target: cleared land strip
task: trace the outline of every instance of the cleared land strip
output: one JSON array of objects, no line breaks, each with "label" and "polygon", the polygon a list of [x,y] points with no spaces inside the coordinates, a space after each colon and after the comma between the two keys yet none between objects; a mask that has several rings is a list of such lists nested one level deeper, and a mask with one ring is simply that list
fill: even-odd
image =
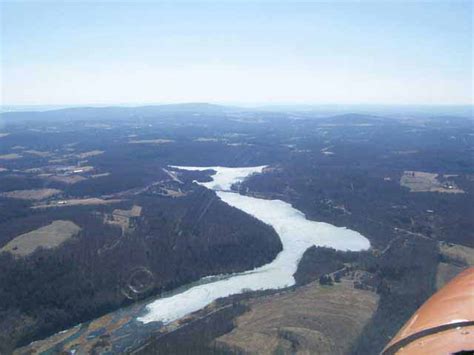
[{"label": "cleared land strip", "polygon": [[87,198],[85,199],[76,199],[60,200],[52,201],[48,204],[37,205],[32,207],[36,209],[39,208],[43,208],[64,207],[72,206],[87,205],[100,205],[117,203],[123,201],[119,199],[112,199],[106,200],[98,198]]}]

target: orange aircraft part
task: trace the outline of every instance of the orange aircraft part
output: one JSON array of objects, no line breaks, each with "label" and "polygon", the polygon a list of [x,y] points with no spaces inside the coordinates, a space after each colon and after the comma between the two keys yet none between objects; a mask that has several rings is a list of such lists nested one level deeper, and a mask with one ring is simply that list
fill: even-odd
[{"label": "orange aircraft part", "polygon": [[465,326],[440,332],[420,338],[399,349],[396,353],[397,355],[428,354],[432,355],[441,354],[454,354],[460,351],[465,350],[465,351],[474,349],[473,341],[474,333],[474,326]]},{"label": "orange aircraft part", "polygon": [[474,267],[471,267],[461,273],[425,302],[415,313],[390,342],[383,351],[383,355],[396,354],[400,355],[439,354],[451,354],[461,351],[469,351],[474,350]]}]

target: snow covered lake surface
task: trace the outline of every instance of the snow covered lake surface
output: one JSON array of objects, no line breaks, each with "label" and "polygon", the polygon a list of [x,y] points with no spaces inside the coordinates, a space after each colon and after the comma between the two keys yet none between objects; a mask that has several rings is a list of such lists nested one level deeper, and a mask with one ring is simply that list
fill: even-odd
[{"label": "snow covered lake surface", "polygon": [[253,270],[234,274],[219,280],[195,286],[181,293],[156,300],[146,306],[146,313],[137,319],[144,323],[159,321],[166,323],[179,319],[188,314],[201,309],[219,298],[252,290],[278,289],[290,286],[295,283],[293,275],[304,252],[313,245],[330,247],[340,250],[347,250],[356,251],[370,248],[370,242],[358,232],[324,223],[307,220],[302,212],[298,211],[289,204],[280,200],[266,200],[242,195],[230,191],[232,184],[242,181],[252,174],[261,173],[265,166],[242,168],[210,167],[183,167],[173,166],[182,170],[199,171],[211,169],[216,171],[212,181],[200,184],[215,191],[218,197],[226,203],[251,215],[274,228],[281,240],[283,249],[272,262]]}]

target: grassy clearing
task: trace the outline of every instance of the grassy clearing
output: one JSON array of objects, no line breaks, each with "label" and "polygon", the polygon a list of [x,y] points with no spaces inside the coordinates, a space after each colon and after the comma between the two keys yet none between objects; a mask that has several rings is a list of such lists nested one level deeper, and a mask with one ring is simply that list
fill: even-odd
[{"label": "grassy clearing", "polygon": [[248,353],[271,354],[280,352],[285,353],[303,353],[312,354],[323,353],[340,354],[347,353],[353,343],[376,310],[378,303],[378,296],[372,292],[353,288],[350,281],[344,279],[344,282],[330,286],[322,286],[315,282],[292,291],[254,299],[249,302],[250,310],[237,318],[236,327],[230,332],[216,339],[216,345],[225,349],[233,349],[238,353]]},{"label": "grassy clearing", "polygon": [[56,195],[62,193],[62,191],[57,189],[47,188],[42,189],[20,190],[11,191],[0,194],[1,196],[9,198],[27,200],[32,200],[37,201],[45,199]]},{"label": "grassy clearing", "polygon": [[47,249],[54,248],[60,245],[70,238],[77,234],[82,229],[71,221],[57,220],[48,225],[24,234],[18,236],[8,243],[0,250],[5,252],[9,252],[17,256],[24,257],[34,252],[37,248],[41,247]]},{"label": "grassy clearing", "polygon": [[0,155],[0,160],[12,160],[22,158],[22,155],[15,153],[12,153],[8,154]]},{"label": "grassy clearing", "polygon": [[452,193],[464,193],[464,191],[458,188],[452,181],[443,183],[438,180],[438,174],[434,173],[430,173],[418,171],[405,171],[400,180],[400,185],[409,188],[411,192],[429,192]]}]

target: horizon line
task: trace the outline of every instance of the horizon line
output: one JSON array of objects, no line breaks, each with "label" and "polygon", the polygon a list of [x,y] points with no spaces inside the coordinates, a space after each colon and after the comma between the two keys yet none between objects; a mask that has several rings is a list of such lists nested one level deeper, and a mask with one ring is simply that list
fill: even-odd
[{"label": "horizon line", "polygon": [[279,102],[249,102],[215,101],[168,101],[164,102],[124,102],[102,103],[98,102],[82,103],[6,103],[8,104],[0,103],[0,107],[48,107],[46,106],[66,107],[66,106],[71,108],[76,107],[115,107],[128,106],[132,107],[151,106],[180,105],[197,104],[195,105],[203,104],[221,106],[234,106],[255,107],[255,108],[263,106],[381,106],[404,107],[452,107],[469,106],[474,107],[474,102],[470,103],[347,103],[343,102],[337,103],[296,102],[287,102],[283,101]]}]

